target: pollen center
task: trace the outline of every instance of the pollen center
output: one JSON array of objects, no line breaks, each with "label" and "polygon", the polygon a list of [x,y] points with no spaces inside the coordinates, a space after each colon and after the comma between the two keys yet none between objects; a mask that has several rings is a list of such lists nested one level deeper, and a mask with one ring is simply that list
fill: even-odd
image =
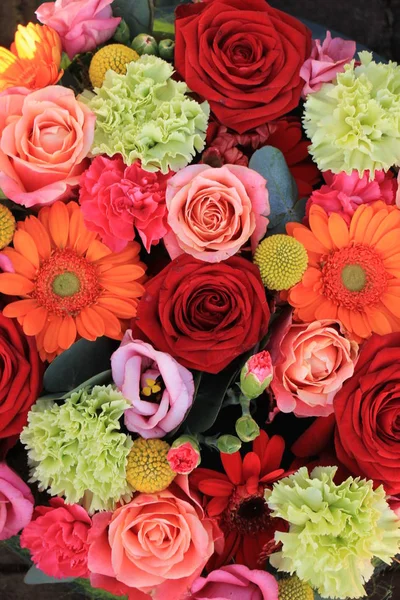
[{"label": "pollen center", "polygon": [[64,297],[72,296],[78,292],[79,292],[81,287],[79,278],[74,273],[70,272],[65,272],[55,277],[53,281],[52,288],[55,294],[59,296]]},{"label": "pollen center", "polygon": [[358,264],[352,265],[346,265],[341,272],[341,276],[343,284],[349,291],[354,292],[358,292],[364,289],[367,279],[365,270]]}]

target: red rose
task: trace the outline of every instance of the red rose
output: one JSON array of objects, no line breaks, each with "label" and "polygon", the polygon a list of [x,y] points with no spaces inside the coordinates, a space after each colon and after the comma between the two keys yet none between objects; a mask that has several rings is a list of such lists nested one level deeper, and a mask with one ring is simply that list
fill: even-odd
[{"label": "red rose", "polygon": [[23,333],[21,328],[15,320],[5,317],[0,311],[0,422],[0,439],[15,437],[15,440],[8,440],[0,444],[1,454],[16,440],[26,422],[29,409],[36,400],[41,389],[42,377],[42,364],[39,359],[34,337],[28,337]]},{"label": "red rose", "polygon": [[347,380],[334,399],[334,408],[336,419],[335,445],[338,458],[352,473],[372,479],[378,484],[383,484],[388,494],[400,494],[400,333],[393,333],[382,336],[374,335],[365,344],[361,352],[353,377]]},{"label": "red rose", "polygon": [[258,268],[248,261],[239,257],[232,257],[221,263],[212,264],[201,261],[185,254],[178,257],[147,284],[146,291],[139,304],[136,318],[133,325],[141,331],[134,333],[139,337],[142,332],[158,350],[169,353],[183,366],[216,374],[229,364],[234,358],[253,347],[267,332],[270,313]]},{"label": "red rose", "polygon": [[222,123],[241,133],[286,114],[298,105],[304,81],[300,77],[300,70],[311,51],[311,34],[307,27],[293,17],[270,6],[263,0],[207,0],[199,3],[179,6],[176,11],[176,39],[175,68],[184,79],[191,90],[208,100],[217,119]]}]

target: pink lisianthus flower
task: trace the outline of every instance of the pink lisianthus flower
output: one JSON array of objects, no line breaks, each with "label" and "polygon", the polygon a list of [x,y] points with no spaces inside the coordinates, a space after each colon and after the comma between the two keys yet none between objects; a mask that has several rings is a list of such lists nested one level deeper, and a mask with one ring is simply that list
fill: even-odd
[{"label": "pink lisianthus flower", "polygon": [[34,519],[26,526],[21,535],[21,547],[30,550],[32,559],[35,565],[48,576],[61,579],[67,577],[88,577],[89,573],[87,565],[88,553],[88,536],[92,523],[91,519],[86,511],[82,506],[75,504],[66,504],[62,498],[52,498],[49,506],[39,506],[35,508]]},{"label": "pink lisianthus flower", "polygon": [[80,201],[85,223],[88,229],[97,233],[101,236],[103,242],[114,252],[118,252],[125,248],[129,241],[134,239],[136,229],[148,253],[152,244],[157,244],[167,231],[165,195],[167,182],[172,174],[164,175],[159,172],[151,173],[142,169],[138,161],[127,167],[121,157],[111,159],[106,157],[98,156],[93,161],[91,165],[81,178]]},{"label": "pink lisianthus flower", "polygon": [[349,224],[352,216],[360,204],[369,204],[382,199],[386,204],[391,205],[395,203],[395,197],[398,183],[391,172],[376,171],[374,180],[369,180],[369,172],[366,172],[363,177],[360,177],[357,171],[353,171],[350,176],[343,172],[335,175],[330,172],[322,173],[326,184],[319,189],[314,191],[307,202],[306,209],[306,217],[308,217],[311,206],[314,204],[321,206],[328,214],[337,213]]},{"label": "pink lisianthus flower", "polygon": [[356,42],[337,37],[332,39],[331,34],[328,30],[326,37],[322,44],[319,39],[313,41],[311,56],[304,63],[300,71],[300,77],[306,82],[302,92],[302,97],[305,98],[309,94],[318,91],[324,83],[328,83],[334,80],[337,74],[344,71],[344,65],[352,60],[356,51]]},{"label": "pink lisianthus flower", "polygon": [[172,260],[185,252],[200,260],[213,263],[222,261],[237,253],[250,239],[252,252],[266,232],[270,210],[265,178],[251,169],[237,165],[225,165],[219,169],[200,164],[186,167],[173,176],[168,182],[166,196],[168,215],[168,223],[171,229],[163,239]]},{"label": "pink lisianthus flower", "polygon": [[133,339],[131,330],[127,330],[120,346],[111,357],[112,375],[115,383],[127,400],[131,403],[132,407],[125,411],[125,424],[128,429],[139,434],[144,438],[161,438],[181,424],[192,404],[194,395],[194,384],[193,377],[190,371],[181,365],[167,353],[156,351],[151,345],[139,340]]},{"label": "pink lisianthus flower", "polygon": [[213,571],[206,577],[200,577],[192,584],[191,593],[187,600],[278,600],[278,584],[274,576],[265,571],[256,569],[252,570],[241,564],[229,565]]},{"label": "pink lisianthus flower", "polygon": [[167,455],[167,459],[170,466],[173,471],[179,474],[188,475],[200,464],[201,460],[200,448],[195,438],[188,436],[182,436],[174,441]]},{"label": "pink lisianthus flower", "polygon": [[5,540],[15,535],[29,523],[32,517],[34,502],[32,494],[29,488],[15,472],[9,468],[5,462],[0,462],[0,540]]},{"label": "pink lisianthus flower", "polygon": [[111,0],[57,0],[53,2],[46,2],[40,5],[36,12],[36,16],[40,22],[53,28],[60,36],[63,48],[71,60],[76,54],[91,51],[112,37],[121,20],[112,16]]}]

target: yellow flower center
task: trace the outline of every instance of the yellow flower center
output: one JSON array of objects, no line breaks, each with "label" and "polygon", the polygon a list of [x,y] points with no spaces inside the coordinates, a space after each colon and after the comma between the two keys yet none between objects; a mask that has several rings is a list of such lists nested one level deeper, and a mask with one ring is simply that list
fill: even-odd
[{"label": "yellow flower center", "polygon": [[75,274],[71,272],[66,272],[59,275],[57,275],[53,281],[52,286],[54,293],[59,296],[64,297],[72,296],[79,291],[81,287],[79,278]]},{"label": "yellow flower center", "polygon": [[364,269],[359,265],[355,264],[349,264],[343,268],[341,273],[341,277],[343,284],[349,291],[354,292],[358,292],[365,288],[366,280],[366,273]]},{"label": "yellow flower center", "polygon": [[312,589],[308,583],[301,581],[297,576],[293,576],[282,579],[278,583],[279,588],[278,597],[279,600],[314,600],[314,593]]},{"label": "yellow flower center", "polygon": [[167,488],[176,476],[176,474],[171,468],[167,460],[167,455],[170,448],[169,444],[159,439],[147,439],[139,438],[134,441],[128,457],[126,472],[127,481],[134,490],[145,493],[157,493]]},{"label": "yellow flower center", "polygon": [[145,381],[146,385],[142,388],[141,392],[143,396],[149,397],[153,394],[156,394],[162,390],[161,386],[155,381],[157,380],[150,379],[146,379]]},{"label": "yellow flower center", "polygon": [[117,73],[122,74],[126,73],[127,66],[130,62],[138,60],[139,56],[137,52],[130,48],[121,44],[113,44],[105,46],[96,52],[91,61],[89,69],[89,77],[93,87],[102,87],[106,73],[110,69]]},{"label": "yellow flower center", "polygon": [[16,228],[16,224],[15,219],[10,210],[4,205],[0,204],[0,249],[4,248],[11,243]]},{"label": "yellow flower center", "polygon": [[291,288],[300,281],[307,267],[308,261],[308,257],[307,252],[303,245],[294,238],[283,234],[277,234],[264,239],[258,246],[254,255],[254,263],[259,267],[261,278],[265,286],[272,290],[285,290]]}]

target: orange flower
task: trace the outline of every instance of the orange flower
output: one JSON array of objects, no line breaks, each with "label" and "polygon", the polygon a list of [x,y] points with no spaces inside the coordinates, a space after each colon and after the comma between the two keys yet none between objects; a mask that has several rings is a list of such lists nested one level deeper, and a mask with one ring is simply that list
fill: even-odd
[{"label": "orange flower", "polygon": [[9,50],[0,46],[0,92],[10,87],[21,86],[33,90],[56,84],[64,73],[60,68],[62,49],[60,37],[57,32],[50,27],[29,23],[26,27],[19,24],[14,41]]},{"label": "orange flower", "polygon": [[136,313],[137,300],[145,290],[139,282],[143,280],[145,268],[139,260],[139,243],[131,242],[122,252],[114,253],[100,241],[97,234],[86,230],[80,207],[74,202],[67,203],[57,202],[50,207],[45,207],[40,210],[37,217],[31,216],[19,223],[13,240],[14,248],[5,248],[2,253],[11,260],[16,273],[0,273],[0,292],[9,295],[20,296],[25,299],[12,302],[4,308],[3,315],[17,318],[26,335],[35,335],[41,359],[50,361],[58,354],[67,349],[80,337],[93,341],[103,335],[116,339],[121,339],[123,331],[121,320],[131,319]]},{"label": "orange flower", "polygon": [[309,218],[310,228],[298,223],[288,223],[287,232],[306,247],[309,259],[307,269],[301,281],[290,290],[287,301],[295,308],[295,319],[305,322],[322,319],[339,319],[350,334],[359,342],[375,333],[382,335],[400,330],[400,210],[394,206],[389,206],[380,201],[369,205],[361,205],[354,214],[349,225],[336,213],[329,215],[320,206],[312,205]]}]

